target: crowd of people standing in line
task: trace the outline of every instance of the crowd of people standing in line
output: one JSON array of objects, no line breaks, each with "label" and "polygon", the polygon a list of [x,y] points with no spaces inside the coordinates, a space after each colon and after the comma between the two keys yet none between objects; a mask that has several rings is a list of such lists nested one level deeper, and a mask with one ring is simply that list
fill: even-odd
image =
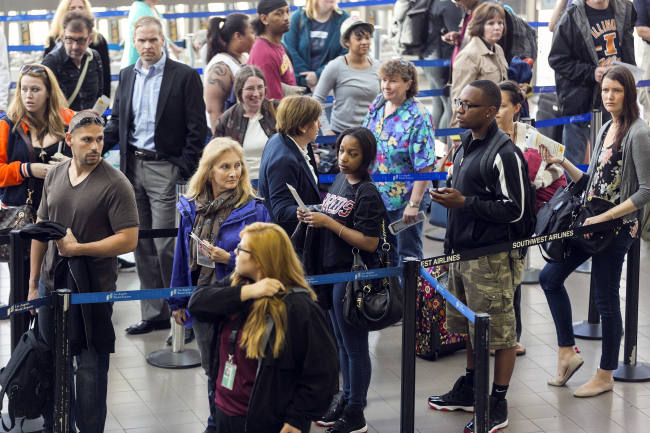
[{"label": "crowd of people standing in line", "polygon": [[[430,181],[372,182],[371,174],[429,172],[436,168],[434,117],[416,97],[420,84],[414,64],[402,58],[380,62],[367,56],[375,27],[338,9],[335,0],[312,0],[292,15],[285,0],[261,0],[256,19],[239,13],[210,20],[205,50],[206,76],[170,57],[180,49],[168,40],[154,0],[135,1],[129,15],[129,31],[110,121],[89,110],[100,95],[111,96],[105,39],[96,30],[87,0],[64,0],[58,8],[43,63],[21,67],[16,94],[0,122],[0,166],[3,208],[32,204],[41,220],[50,219],[71,227],[67,236],[48,247],[35,239],[32,244],[29,299],[47,295],[52,288],[55,257],[100,256],[111,258],[95,263],[107,272],[97,286],[102,291],[115,291],[116,255],[134,250],[141,288],[200,286],[192,297],[141,301],[142,320],[125,330],[132,336],[170,328],[169,316],[186,328],[186,342],[196,337],[207,382],[209,413],[206,432],[309,431],[312,420],[332,433],[363,433],[368,429],[364,414],[372,372],[367,332],[348,324],[341,309],[347,283],[314,290],[305,282],[305,270],[289,239],[299,223],[321,231],[318,253],[324,273],[349,272],[357,248],[369,267],[379,266],[376,252],[389,224],[400,220],[410,225],[433,202],[449,210],[444,252],[449,254],[510,240],[527,207],[525,184],[534,182],[538,207],[567,183],[564,170],[574,182],[588,175],[587,196],[605,199],[615,207],[586,221],[585,225],[622,217],[627,224],[609,249],[592,257],[597,266],[596,305],[604,323],[603,353],[596,377],[575,391],[577,397],[593,396],[612,389],[622,329],[618,291],[624,257],[637,235],[650,195],[644,167],[650,144],[650,128],[639,116],[634,79],[628,69],[611,65],[612,56],[634,64],[631,28],[637,18],[632,5],[615,0],[575,0],[558,19],[550,61],[556,72],[559,98],[574,105],[593,93],[612,117],[598,134],[587,175],[573,165],[581,162],[580,149],[568,147],[565,160],[525,146],[526,136],[535,130],[517,121],[526,107],[526,80],[525,63],[506,51],[508,14],[500,4],[475,0],[459,0],[456,5],[465,11],[460,25],[441,36],[436,50],[421,57],[430,59],[452,50],[452,125],[468,130],[449,143],[453,178],[446,188],[430,189]],[[524,251],[515,250],[448,266],[450,291],[476,313],[490,312],[495,369],[490,406],[490,432],[508,425],[507,391],[521,345],[521,279]],[[548,384],[562,387],[583,363],[573,349],[570,306],[563,280],[592,255],[578,252],[565,262],[547,265],[540,278],[558,333],[558,373]],[[84,432],[102,432],[106,414],[106,373],[110,348],[90,339],[77,351],[76,422]],[[448,331],[468,335],[466,372],[448,393],[428,398],[431,409],[473,411],[473,326],[452,305],[447,308]],[[103,222],[102,232],[93,235],[69,213],[84,202],[60,197],[65,188],[96,189],[99,181],[112,186],[92,210]],[[405,257],[422,258],[422,221],[391,238],[390,263],[398,267]],[[339,135],[333,148],[338,174],[324,197],[320,190],[317,135]],[[618,19],[622,42],[598,51],[601,35],[585,40],[573,27]],[[173,227],[176,211],[181,215],[177,239],[143,239],[133,244],[134,230]],[[120,143],[120,174],[98,156]],[[482,175],[483,154],[495,145],[490,184]],[[581,126],[564,134],[587,147]],[[186,192],[176,204],[175,183],[189,178]],[[574,82],[578,70],[589,71],[594,81]],[[287,185],[291,185],[310,210],[301,210]],[[336,98],[330,111],[323,104],[331,92]],[[447,119],[446,108],[437,107],[436,120]],[[93,399],[87,398],[89,388],[101,390]],[[343,379],[341,393],[337,381],[339,368]],[[428,70],[430,83],[441,78]],[[90,420],[84,413],[104,414]],[[472,421],[464,429],[473,433]]]}]

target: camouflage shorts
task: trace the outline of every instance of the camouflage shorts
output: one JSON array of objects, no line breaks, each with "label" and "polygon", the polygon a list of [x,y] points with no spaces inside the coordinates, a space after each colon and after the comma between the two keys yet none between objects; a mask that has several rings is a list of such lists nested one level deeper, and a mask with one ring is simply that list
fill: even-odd
[{"label": "camouflage shorts", "polygon": [[[475,313],[486,313],[490,315],[490,348],[494,350],[507,349],[517,345],[515,315],[513,305],[513,299],[515,288],[520,284],[523,270],[523,262],[519,250],[509,252],[500,253],[474,260],[450,264],[448,290]],[[474,325],[455,308],[447,303],[447,328],[450,333],[469,334],[473,344],[474,339]]]}]

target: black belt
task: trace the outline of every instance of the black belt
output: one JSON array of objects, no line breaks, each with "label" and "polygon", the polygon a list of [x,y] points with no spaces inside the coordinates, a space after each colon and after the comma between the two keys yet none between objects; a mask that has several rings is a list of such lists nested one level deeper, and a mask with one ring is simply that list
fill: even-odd
[{"label": "black belt", "polygon": [[134,155],[139,159],[147,161],[162,161],[167,159],[155,152],[150,151],[138,148],[132,145],[128,144],[127,146],[127,150]]}]

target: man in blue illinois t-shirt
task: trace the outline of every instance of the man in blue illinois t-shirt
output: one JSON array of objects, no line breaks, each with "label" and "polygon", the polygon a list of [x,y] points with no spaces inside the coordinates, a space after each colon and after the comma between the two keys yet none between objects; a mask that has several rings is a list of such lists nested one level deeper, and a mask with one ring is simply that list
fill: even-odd
[{"label": "man in blue illinois t-shirt", "polygon": [[609,3],[605,9],[590,7],[588,1],[585,5],[585,11],[590,27],[590,33],[594,40],[595,49],[599,60],[598,67],[610,67],[613,61],[621,61],[617,55],[619,51],[619,39],[616,29],[616,21],[613,6]]},{"label": "man in blue illinois t-shirt", "polygon": [[[643,55],[641,63],[641,68],[645,70],[642,80],[646,80],[650,79],[650,0],[634,0],[634,5],[636,9],[638,16],[635,26],[637,33],[643,40]],[[650,121],[650,88],[644,87],[638,89],[639,100],[643,107],[643,117],[645,121]]]}]

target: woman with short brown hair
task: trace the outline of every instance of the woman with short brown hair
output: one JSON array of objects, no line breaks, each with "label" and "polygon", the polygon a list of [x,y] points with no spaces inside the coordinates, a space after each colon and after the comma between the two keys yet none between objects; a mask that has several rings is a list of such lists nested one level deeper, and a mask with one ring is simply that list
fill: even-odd
[{"label": "woman with short brown hair", "polygon": [[262,197],[273,222],[279,223],[292,232],[298,221],[296,213],[298,205],[287,185],[293,186],[299,196],[306,205],[321,203],[318,187],[318,174],[311,143],[315,141],[321,124],[319,120],[321,113],[321,105],[309,96],[291,96],[283,99],[278,107],[276,118],[278,133],[272,136],[266,144],[262,157],[259,173],[259,195]]}]

